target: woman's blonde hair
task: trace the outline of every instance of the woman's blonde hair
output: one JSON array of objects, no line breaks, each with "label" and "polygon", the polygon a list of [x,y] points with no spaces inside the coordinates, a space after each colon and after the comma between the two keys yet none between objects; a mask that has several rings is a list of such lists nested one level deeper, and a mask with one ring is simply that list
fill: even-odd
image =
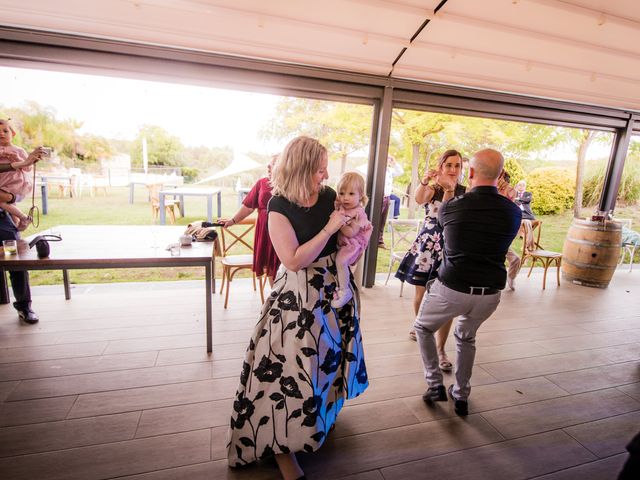
[{"label": "woman's blonde hair", "polygon": [[315,139],[304,136],[299,136],[289,142],[274,165],[272,171],[271,182],[273,195],[279,195],[300,206],[307,206],[314,188],[312,177],[319,170],[321,163],[327,156],[327,149]]},{"label": "woman's blonde hair", "polygon": [[339,180],[336,188],[338,193],[344,188],[350,187],[354,187],[358,189],[360,193],[361,197],[360,203],[362,207],[366,206],[368,202],[368,198],[365,192],[365,181],[363,177],[359,173],[355,172],[345,172]]}]

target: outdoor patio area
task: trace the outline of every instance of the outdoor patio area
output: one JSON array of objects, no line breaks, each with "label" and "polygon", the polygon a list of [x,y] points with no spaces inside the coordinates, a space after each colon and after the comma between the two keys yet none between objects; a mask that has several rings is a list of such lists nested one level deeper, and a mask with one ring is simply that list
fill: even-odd
[{"label": "outdoor patio area", "polygon": [[[480,328],[468,418],[456,417],[451,401],[429,409],[420,398],[426,388],[417,345],[407,337],[412,321],[412,287],[406,288],[401,299],[397,279],[384,286],[381,274],[376,287],[362,290],[362,325],[370,387],[361,397],[347,403],[324,447],[314,455],[299,455],[309,479],[349,478],[354,480],[480,478],[503,479],[614,479],[627,457],[624,446],[640,428],[640,318],[639,271],[617,270],[609,289],[593,289],[564,283],[557,288],[553,276],[543,292],[541,270],[528,279],[522,272],[515,292],[505,291],[498,311]],[[33,288],[34,308],[42,320],[36,326],[21,325],[11,305],[0,306],[0,475],[4,479],[147,479],[280,479],[275,463],[231,471],[226,463],[225,436],[244,352],[261,304],[248,279],[234,280],[228,310],[223,309],[223,297],[216,292],[213,307],[213,354],[206,353],[203,281],[75,286],[70,302],[64,299],[63,285]],[[453,360],[455,347],[452,335],[447,343]],[[452,382],[452,374],[444,376],[447,385]]]}]

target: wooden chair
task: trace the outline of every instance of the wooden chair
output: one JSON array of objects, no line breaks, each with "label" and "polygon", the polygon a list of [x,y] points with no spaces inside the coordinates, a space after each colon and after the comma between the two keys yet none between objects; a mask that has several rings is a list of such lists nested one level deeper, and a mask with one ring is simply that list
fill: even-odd
[{"label": "wooden chair", "polygon": [[[159,198],[159,192],[163,189],[163,184],[148,184],[147,187],[149,190],[149,198],[152,210],[152,215],[154,223],[158,221],[160,205]],[[165,195],[165,208],[166,214],[172,224],[175,224],[176,218],[175,209],[180,206],[177,201],[168,199]]]},{"label": "wooden chair", "polygon": [[524,220],[521,226],[520,233],[523,238],[523,246],[521,260],[521,265],[524,265],[525,260],[531,259],[531,265],[527,277],[530,277],[531,273],[536,262],[540,261],[544,269],[543,280],[543,291],[546,287],[546,278],[548,268],[554,264],[557,268],[557,284],[560,285],[560,273],[562,257],[562,253],[545,250],[540,244],[540,240],[542,223],[539,219],[531,222],[531,228],[527,227]]},{"label": "wooden chair", "polygon": [[[397,262],[399,263],[404,257],[410,247],[415,240],[419,232],[420,227],[423,221],[418,219],[410,219],[406,220],[388,220],[388,226],[391,232],[391,240],[389,266],[388,274],[385,283],[387,285],[392,271],[393,265]],[[402,297],[404,282],[401,282],[400,297]]]},{"label": "wooden chair", "polygon": [[[252,272],[253,287],[254,291],[256,290],[256,275],[252,270],[253,264],[253,242],[249,243],[254,232],[256,219],[255,217],[249,217],[227,229],[221,227],[222,253],[221,264],[223,269],[220,295],[225,291],[225,299],[224,308],[226,309],[228,305],[230,286],[234,276],[239,270],[248,269]],[[241,246],[243,245],[250,250],[251,254],[240,254],[230,255],[229,252],[236,246]],[[265,275],[258,277],[260,288],[260,294],[262,303],[264,303],[264,285],[266,281]]]}]

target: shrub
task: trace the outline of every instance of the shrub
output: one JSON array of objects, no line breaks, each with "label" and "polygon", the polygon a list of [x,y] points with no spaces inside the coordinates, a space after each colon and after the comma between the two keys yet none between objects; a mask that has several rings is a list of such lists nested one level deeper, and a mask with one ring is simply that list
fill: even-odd
[{"label": "shrub", "polygon": [[637,161],[626,164],[623,173],[618,194],[618,201],[619,201],[629,204],[637,203],[640,198],[640,162]]},{"label": "shrub", "polygon": [[182,166],[181,169],[181,173],[184,178],[185,182],[186,183],[190,183],[194,182],[197,178],[199,174],[199,170],[196,168]]},{"label": "shrub", "polygon": [[548,167],[535,169],[528,175],[527,190],[532,192],[533,197],[532,208],[535,213],[543,215],[550,214],[557,214],[571,208],[573,204],[575,191],[575,173],[569,169],[554,167]]},{"label": "shrub", "polygon": [[505,159],[504,169],[509,173],[510,177],[510,185],[515,186],[520,180],[525,179],[525,172],[523,168],[517,160],[510,158]]},{"label": "shrub", "polygon": [[585,207],[591,206],[597,204],[599,200],[604,182],[604,178],[606,167],[606,165],[600,165],[596,167],[589,169],[585,174],[583,185],[583,197],[582,206]]},{"label": "shrub", "polygon": [[[640,200],[640,161],[634,159],[628,158],[623,171],[617,198],[617,202],[628,204],[634,204]],[[583,207],[591,206],[597,204],[599,201],[604,181],[606,166],[605,164],[586,172],[583,187]]]}]

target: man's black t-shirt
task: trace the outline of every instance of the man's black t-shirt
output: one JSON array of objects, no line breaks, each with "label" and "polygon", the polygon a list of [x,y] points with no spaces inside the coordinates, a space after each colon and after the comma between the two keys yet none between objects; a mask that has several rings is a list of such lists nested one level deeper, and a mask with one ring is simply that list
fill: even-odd
[{"label": "man's black t-shirt", "polygon": [[482,186],[474,188],[467,193],[446,202],[440,207],[439,222],[444,230],[444,258],[438,273],[440,281],[451,288],[487,287],[494,289],[504,289],[506,281],[505,257],[510,245],[518,232],[521,222],[521,212],[518,206],[507,198],[499,194],[496,187]]}]

